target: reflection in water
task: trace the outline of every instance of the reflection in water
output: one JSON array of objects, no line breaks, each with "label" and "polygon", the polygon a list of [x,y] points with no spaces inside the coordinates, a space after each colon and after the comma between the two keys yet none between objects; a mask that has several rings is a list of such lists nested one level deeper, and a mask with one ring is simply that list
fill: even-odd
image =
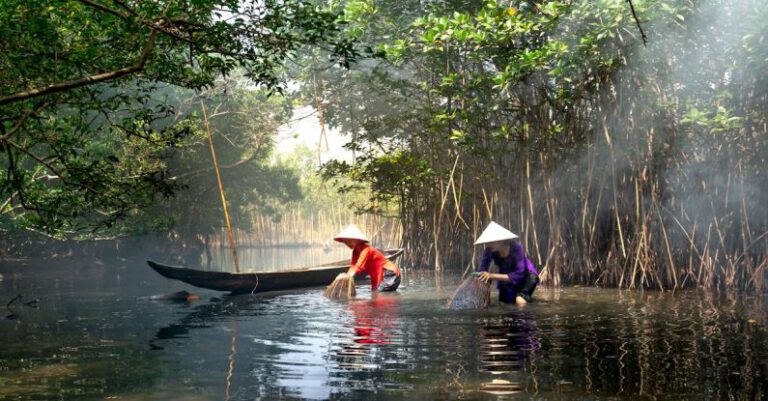
[{"label": "reflection in water", "polygon": [[[208,322],[224,317],[236,315],[242,310],[257,303],[269,298],[269,295],[265,296],[256,296],[244,294],[242,295],[226,296],[223,298],[215,298],[209,303],[203,303],[192,306],[186,303],[176,303],[181,307],[191,310],[184,314],[184,317],[177,322],[169,324],[157,330],[155,334],[154,338],[150,339],[149,343],[151,350],[160,350],[164,349],[163,344],[168,342],[162,340],[171,340],[185,338],[189,337],[189,333],[191,329],[200,329],[214,327]],[[160,300],[170,303],[169,304],[176,301],[172,299]]]},{"label": "reflection in water", "polygon": [[356,299],[349,302],[349,310],[352,316],[352,324],[353,334],[351,338],[347,336],[340,337],[334,357],[340,369],[366,369],[371,370],[381,368],[380,360],[379,345],[399,344],[400,338],[398,316],[399,293],[372,293],[370,299]]},{"label": "reflection in water", "polygon": [[434,272],[409,271],[402,291],[392,294],[373,294],[362,284],[356,300],[340,302],[323,298],[321,288],[257,295],[225,296],[212,292],[199,292],[203,300],[191,304],[152,300],[148,295],[188,289],[162,280],[143,266],[129,275],[142,286],[126,289],[125,282],[107,273],[82,275],[65,270],[18,280],[16,274],[6,274],[0,292],[7,301],[20,293],[41,296],[39,308],[19,309],[19,320],[0,319],[0,400],[64,399],[78,401],[102,399],[145,400],[235,400],[309,399],[358,400],[528,399],[545,400],[667,400],[766,399],[768,384],[768,342],[765,300],[688,291],[660,293],[589,288],[537,289],[537,301],[523,307],[497,305],[482,311],[451,311],[443,307],[460,278],[446,275],[437,289]]},{"label": "reflection in water", "polygon": [[399,297],[398,293],[372,293],[371,299],[357,300],[350,302],[349,308],[353,316],[353,324],[355,335],[354,342],[358,344],[392,344],[393,341],[397,341],[397,321],[398,317],[397,313]]},{"label": "reflection in water", "polygon": [[523,391],[526,372],[525,362],[531,354],[540,348],[534,314],[521,310],[516,310],[512,316],[497,317],[489,319],[483,326],[480,332],[480,370],[491,374],[490,381],[481,384],[482,391],[496,395],[506,395],[513,394]]},{"label": "reflection in water", "polygon": [[227,373],[225,382],[224,401],[230,401],[230,390],[232,386],[232,380],[234,372],[235,363],[235,359],[237,351],[237,347],[238,329],[237,320],[233,319],[232,322],[232,326],[231,345],[230,352],[228,358],[228,362]]}]

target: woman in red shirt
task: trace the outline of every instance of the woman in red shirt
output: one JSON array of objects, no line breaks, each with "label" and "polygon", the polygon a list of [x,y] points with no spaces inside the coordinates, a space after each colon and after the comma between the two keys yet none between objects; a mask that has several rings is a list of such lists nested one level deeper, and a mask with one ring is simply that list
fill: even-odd
[{"label": "woman in red shirt", "polygon": [[370,242],[360,230],[353,223],[334,237],[334,240],[343,243],[353,250],[351,264],[347,272],[348,275],[352,275],[361,276],[365,274],[369,275],[371,279],[371,289],[378,292],[395,291],[398,287],[401,281],[400,270],[393,262],[389,260],[377,249],[371,246]]}]

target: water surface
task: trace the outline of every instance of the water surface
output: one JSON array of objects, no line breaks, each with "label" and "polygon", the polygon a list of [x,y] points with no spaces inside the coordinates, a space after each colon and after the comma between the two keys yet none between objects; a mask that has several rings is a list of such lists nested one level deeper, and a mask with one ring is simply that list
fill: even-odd
[{"label": "water surface", "polygon": [[[0,269],[0,301],[3,305],[20,293],[23,298],[2,311],[0,322],[0,400],[270,400],[277,399],[394,400],[678,400],[765,399],[768,386],[768,343],[765,300],[740,296],[717,296],[697,291],[673,292],[625,291],[595,288],[537,289],[535,302],[522,308],[497,304],[483,311],[451,311],[444,306],[461,279],[457,273],[408,270],[397,294],[373,294],[361,283],[355,301],[328,301],[317,288],[259,295],[227,296],[162,278],[141,262],[51,260],[42,262],[4,262]],[[196,292],[202,300],[190,303],[155,299],[151,296],[181,290]]]}]

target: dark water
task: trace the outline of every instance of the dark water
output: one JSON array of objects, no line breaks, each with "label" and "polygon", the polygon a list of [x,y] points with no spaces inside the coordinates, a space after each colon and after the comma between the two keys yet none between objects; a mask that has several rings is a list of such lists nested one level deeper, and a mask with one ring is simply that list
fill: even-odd
[{"label": "dark water", "polygon": [[[275,399],[392,400],[688,400],[767,399],[768,393],[768,343],[765,301],[754,297],[713,296],[702,292],[647,292],[589,288],[537,289],[536,302],[523,307],[495,305],[484,311],[449,311],[443,306],[460,281],[458,274],[408,270],[398,294],[373,294],[361,284],[354,302],[325,300],[319,288],[265,295],[228,297],[163,279],[140,262],[112,262],[52,260],[45,263],[4,263],[0,268],[0,303],[4,305],[19,293],[23,295],[0,315],[0,400],[271,400]],[[177,303],[149,298],[179,290],[195,291],[203,299],[192,303]],[[23,305],[39,297],[37,304]]]}]

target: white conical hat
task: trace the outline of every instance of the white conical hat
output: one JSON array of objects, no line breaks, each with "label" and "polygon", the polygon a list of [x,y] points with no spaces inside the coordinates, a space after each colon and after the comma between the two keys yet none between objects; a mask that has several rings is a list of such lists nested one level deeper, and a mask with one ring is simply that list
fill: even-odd
[{"label": "white conical hat", "polygon": [[475,241],[475,245],[489,243],[498,241],[509,240],[519,238],[517,235],[506,229],[500,225],[492,221]]},{"label": "white conical hat", "polygon": [[370,242],[357,226],[353,224],[351,224],[345,228],[338,233],[334,238],[334,240],[339,241],[345,239],[354,239],[361,240],[366,242]]}]

